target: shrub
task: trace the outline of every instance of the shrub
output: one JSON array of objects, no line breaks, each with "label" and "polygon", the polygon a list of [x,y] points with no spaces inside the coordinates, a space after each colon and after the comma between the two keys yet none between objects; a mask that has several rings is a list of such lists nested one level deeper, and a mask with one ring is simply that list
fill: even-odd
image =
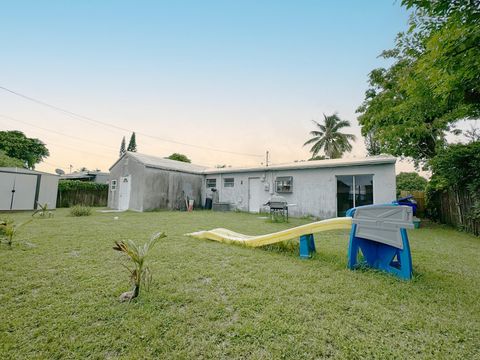
[{"label": "shrub", "polygon": [[10,219],[6,218],[8,219],[0,219],[0,237],[6,238],[7,244],[10,248],[12,245],[13,240],[17,234],[19,228],[25,225],[31,221],[32,219],[20,224],[15,224],[14,220]]},{"label": "shrub", "polygon": [[92,212],[91,208],[87,206],[80,205],[76,205],[70,209],[70,215],[73,216],[79,217],[80,216],[90,216]]},{"label": "shrub", "polygon": [[32,217],[33,217],[38,214],[38,215],[40,218],[53,217],[53,213],[48,208],[48,203],[42,204],[38,202],[37,201],[38,207],[39,208],[32,213]]},{"label": "shrub", "polygon": [[427,180],[415,172],[402,172],[397,175],[396,179],[397,187],[397,197],[399,197],[401,191],[425,191],[426,186],[427,184]]},{"label": "shrub", "polygon": [[464,209],[466,217],[473,221],[480,221],[480,142],[476,141],[468,144],[453,144],[440,151],[430,162],[432,174],[431,180],[428,185],[426,194],[427,206],[429,210],[429,216],[434,219],[438,219],[439,204],[437,194],[450,190],[457,194],[462,191],[466,191],[473,199],[473,206],[469,209]]},{"label": "shrub", "polygon": [[61,180],[58,184],[58,189],[60,192],[67,191],[90,190],[92,191],[97,190],[97,191],[108,190],[108,184],[104,184],[92,182],[83,181],[75,180]]}]

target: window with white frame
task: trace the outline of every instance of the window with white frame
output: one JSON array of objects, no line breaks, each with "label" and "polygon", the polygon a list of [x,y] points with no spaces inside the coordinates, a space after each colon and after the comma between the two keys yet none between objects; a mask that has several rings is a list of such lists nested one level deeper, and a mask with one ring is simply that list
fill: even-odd
[{"label": "window with white frame", "polygon": [[215,188],[216,186],[216,179],[206,179],[206,187],[209,188]]},{"label": "window with white frame", "polygon": [[117,180],[111,180],[110,185],[110,189],[111,191],[115,191],[117,187]]},{"label": "window with white frame", "polygon": [[291,193],[293,190],[293,177],[289,176],[287,177],[277,177],[275,180],[275,191],[278,193]]},{"label": "window with white frame", "polygon": [[234,178],[224,178],[224,187],[234,187]]}]

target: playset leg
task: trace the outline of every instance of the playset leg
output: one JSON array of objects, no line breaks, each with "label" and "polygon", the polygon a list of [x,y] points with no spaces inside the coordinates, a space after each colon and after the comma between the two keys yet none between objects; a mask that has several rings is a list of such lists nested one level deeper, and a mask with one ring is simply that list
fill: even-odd
[{"label": "playset leg", "polygon": [[[404,249],[399,249],[386,244],[379,243],[365,239],[355,237],[354,234],[355,229],[352,230],[348,255],[348,267],[352,270],[363,264],[365,264],[369,267],[384,271],[392,274],[404,280],[410,280],[412,276],[412,263],[408,241],[406,241],[406,230],[402,228],[402,236],[404,245]],[[361,264],[358,260],[359,251],[363,253],[364,260]]]},{"label": "playset leg", "polygon": [[316,251],[315,247],[314,238],[313,234],[308,234],[300,237],[300,257],[303,258],[310,258],[312,254]]}]

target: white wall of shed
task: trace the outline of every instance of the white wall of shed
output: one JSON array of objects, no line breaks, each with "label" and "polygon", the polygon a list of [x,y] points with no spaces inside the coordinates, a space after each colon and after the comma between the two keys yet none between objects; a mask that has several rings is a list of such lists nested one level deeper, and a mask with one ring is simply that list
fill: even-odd
[{"label": "white wall of shed", "polygon": [[48,204],[48,209],[52,209],[56,208],[56,204],[58,191],[58,184],[59,178],[58,176],[42,175],[40,182],[40,187],[39,191],[38,202],[43,205],[44,203]]}]

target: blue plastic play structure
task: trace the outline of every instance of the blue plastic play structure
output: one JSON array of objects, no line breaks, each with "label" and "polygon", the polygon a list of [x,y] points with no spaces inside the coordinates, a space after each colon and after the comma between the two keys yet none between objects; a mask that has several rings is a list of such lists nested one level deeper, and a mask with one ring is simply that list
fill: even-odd
[{"label": "blue plastic play structure", "polygon": [[[413,209],[409,206],[381,205],[370,205],[351,209],[347,212],[347,216],[352,216],[352,226],[349,245],[348,256],[348,268],[353,269],[364,266],[381,270],[392,274],[404,280],[410,280],[412,277],[412,262],[410,248],[406,228],[413,228]],[[363,259],[359,259],[360,255],[363,255]]]},{"label": "blue plastic play structure", "polygon": [[310,258],[312,253],[316,252],[314,239],[314,235],[312,234],[308,234],[300,237],[300,257],[303,258]]},{"label": "blue plastic play structure", "polygon": [[417,209],[417,203],[414,199],[413,195],[409,195],[409,196],[401,198],[393,202],[393,204],[399,205],[403,205],[412,207],[414,217],[416,215]]},{"label": "blue plastic play structure", "polygon": [[[395,204],[387,204],[385,205],[370,205],[354,208],[347,211],[347,217],[352,217],[348,255],[348,268],[353,269],[365,266],[387,272],[405,280],[410,280],[412,276],[412,260],[406,228],[414,228],[413,219],[413,210],[411,206],[403,206]],[[300,236],[300,258],[310,258],[315,251],[315,246],[313,233]]]}]

